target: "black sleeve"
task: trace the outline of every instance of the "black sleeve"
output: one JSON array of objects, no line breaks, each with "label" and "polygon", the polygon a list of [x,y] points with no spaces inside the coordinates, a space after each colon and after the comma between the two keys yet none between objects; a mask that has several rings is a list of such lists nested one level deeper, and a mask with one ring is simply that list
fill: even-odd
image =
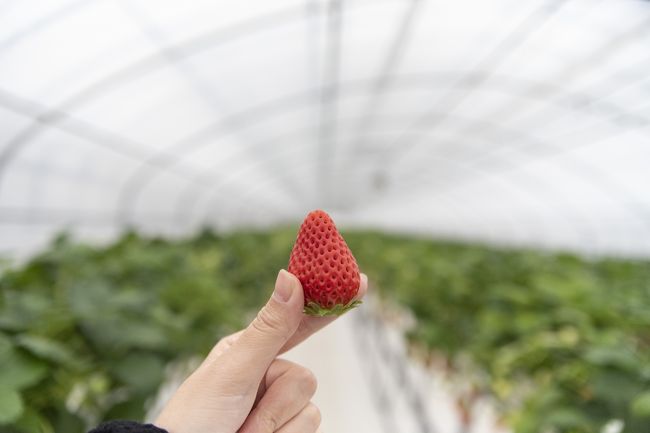
[{"label": "black sleeve", "polygon": [[115,421],[105,422],[87,433],[167,433],[167,431],[159,428],[151,424],[142,424],[131,421],[117,420]]}]

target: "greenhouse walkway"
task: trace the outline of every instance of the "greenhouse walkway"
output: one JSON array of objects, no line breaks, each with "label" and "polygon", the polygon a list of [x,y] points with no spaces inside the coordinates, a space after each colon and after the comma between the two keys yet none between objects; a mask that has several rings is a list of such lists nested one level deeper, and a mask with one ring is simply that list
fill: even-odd
[{"label": "greenhouse walkway", "polygon": [[504,429],[496,427],[496,418],[489,404],[481,401],[473,407],[471,425],[463,425],[452,390],[443,377],[425,369],[407,358],[405,340],[397,326],[388,324],[376,314],[377,307],[370,298],[363,307],[343,317],[288,353],[285,357],[311,369],[319,379],[319,386],[314,402],[320,407],[323,418],[322,433],[507,433]]}]

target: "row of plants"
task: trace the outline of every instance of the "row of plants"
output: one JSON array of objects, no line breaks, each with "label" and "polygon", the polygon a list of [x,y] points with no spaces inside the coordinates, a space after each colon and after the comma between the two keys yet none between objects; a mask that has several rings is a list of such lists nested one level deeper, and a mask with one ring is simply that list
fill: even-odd
[{"label": "row of plants", "polygon": [[[62,235],[45,251],[20,266],[7,267],[0,277],[0,432],[11,433],[81,432],[102,419],[119,418],[141,419],[165,375],[165,367],[171,362],[206,353],[218,338],[243,326],[268,296],[278,268],[286,267],[296,228],[261,232],[242,232],[219,236],[207,230],[190,239],[174,241],[146,238],[130,232],[111,245],[99,247],[77,243]],[[344,233],[358,261],[384,299],[404,305],[414,313],[417,323],[408,338],[453,364],[469,359],[476,370],[476,388],[497,398],[507,422],[518,433],[564,432],[569,433],[596,433],[611,419],[623,420],[627,433],[647,433],[650,422],[650,262],[614,259],[586,259],[571,255],[427,240],[369,232]]]},{"label": "row of plants", "polygon": [[[175,242],[143,238],[130,232],[112,245],[99,248],[72,242],[65,236],[58,238],[49,249],[18,268],[4,271],[0,282],[0,432],[55,432],[78,433],[101,420],[115,418],[142,419],[146,405],[163,381],[165,366],[172,361],[205,353],[218,338],[241,327],[248,312],[262,302],[276,269],[286,264],[279,257],[286,255],[284,235],[254,236],[243,234],[221,239],[207,231],[192,239]],[[266,250],[266,263],[260,256],[260,246]]]},{"label": "row of plants", "polygon": [[415,315],[417,322],[409,337],[419,345],[451,359],[452,364],[469,359],[479,374],[474,376],[478,390],[496,397],[507,424],[519,433],[559,432],[574,433],[600,432],[605,424],[613,420],[622,421],[626,433],[646,433],[650,431],[650,261],[603,259],[585,259],[571,254],[497,248],[486,246],[411,239],[374,233],[353,233],[346,237],[366,272],[376,278],[382,294],[408,307]]}]

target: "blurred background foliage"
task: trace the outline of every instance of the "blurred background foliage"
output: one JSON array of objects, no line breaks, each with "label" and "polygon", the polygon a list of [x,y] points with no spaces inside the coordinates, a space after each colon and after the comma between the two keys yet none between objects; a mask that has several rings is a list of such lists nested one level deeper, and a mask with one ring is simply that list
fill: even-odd
[{"label": "blurred background foliage", "polygon": [[[111,245],[99,247],[76,243],[61,235],[47,250],[22,265],[6,268],[0,278],[0,432],[82,432],[89,425],[108,418],[141,419],[165,376],[166,364],[206,352],[218,338],[243,326],[268,295],[278,269],[286,266],[296,229],[281,229],[265,232],[242,232],[219,236],[207,230],[187,240],[151,239],[130,232]],[[597,432],[609,419],[622,419],[628,433],[648,433],[650,414],[650,262],[613,259],[587,259],[568,254],[509,249],[420,239],[372,232],[350,232],[345,235],[363,270],[370,276],[371,284],[387,302],[396,302],[410,309],[417,320],[409,336],[415,347],[425,348],[429,356],[448,359],[452,374],[461,362],[470,362],[476,372],[472,377],[478,392],[495,396],[507,422],[518,433],[558,432],[577,433]]]}]

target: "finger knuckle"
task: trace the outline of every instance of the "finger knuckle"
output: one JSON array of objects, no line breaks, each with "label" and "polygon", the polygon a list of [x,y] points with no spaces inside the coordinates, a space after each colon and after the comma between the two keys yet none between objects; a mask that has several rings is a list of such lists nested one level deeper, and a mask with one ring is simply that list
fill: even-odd
[{"label": "finger knuckle", "polygon": [[299,367],[295,373],[300,387],[302,391],[310,397],[314,395],[317,389],[318,382],[316,377],[312,371],[308,369],[303,367]]},{"label": "finger knuckle", "polygon": [[213,346],[212,351],[219,351],[224,349],[227,344],[225,338],[222,338]]},{"label": "finger knuckle", "polygon": [[232,345],[236,338],[236,334],[231,334],[220,338],[212,350],[211,353],[216,352],[222,352],[229,348]]},{"label": "finger knuckle", "polygon": [[290,330],[284,322],[281,315],[274,313],[271,309],[264,308],[257,314],[256,319],[252,322],[252,326],[261,333],[286,337],[290,334]]},{"label": "finger knuckle", "polygon": [[307,421],[312,427],[316,428],[321,425],[322,417],[320,410],[317,406],[310,402],[303,411],[305,417]]},{"label": "finger knuckle", "polygon": [[258,426],[262,427],[258,430],[261,432],[275,432],[278,427],[279,427],[277,417],[271,412],[267,410],[260,410],[257,415]]}]

